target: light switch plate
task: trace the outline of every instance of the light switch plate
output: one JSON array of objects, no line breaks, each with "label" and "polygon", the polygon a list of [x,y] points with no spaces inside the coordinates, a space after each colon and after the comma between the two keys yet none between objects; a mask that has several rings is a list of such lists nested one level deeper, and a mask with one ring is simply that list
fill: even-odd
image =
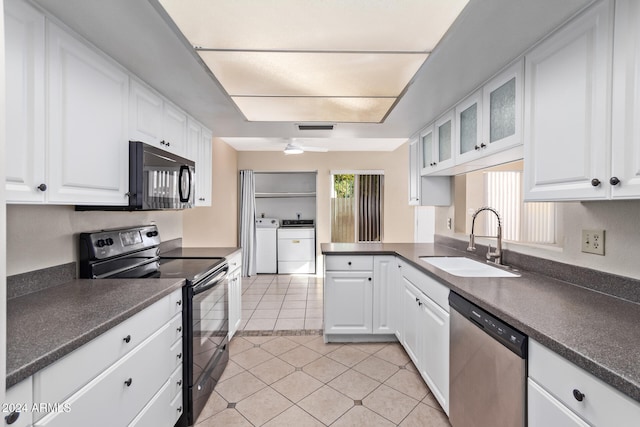
[{"label": "light switch plate", "polygon": [[582,252],[603,255],[605,254],[605,230],[582,230]]}]

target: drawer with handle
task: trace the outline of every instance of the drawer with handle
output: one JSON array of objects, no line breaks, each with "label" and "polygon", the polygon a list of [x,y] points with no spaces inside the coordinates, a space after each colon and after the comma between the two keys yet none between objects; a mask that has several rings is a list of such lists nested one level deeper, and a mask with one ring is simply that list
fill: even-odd
[{"label": "drawer with handle", "polygon": [[368,255],[358,256],[327,255],[325,258],[325,269],[328,271],[347,271],[351,270],[356,271],[369,271],[373,270],[373,256]]}]

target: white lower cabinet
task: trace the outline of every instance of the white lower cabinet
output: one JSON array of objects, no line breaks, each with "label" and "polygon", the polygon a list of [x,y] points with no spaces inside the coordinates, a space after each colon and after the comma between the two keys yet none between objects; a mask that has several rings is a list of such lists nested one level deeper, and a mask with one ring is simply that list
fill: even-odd
[{"label": "white lower cabinet", "polygon": [[229,322],[229,329],[228,338],[229,342],[239,328],[241,322],[242,304],[241,294],[242,294],[241,261],[241,253],[237,252],[228,259],[229,266],[228,285]]},{"label": "white lower cabinet", "polygon": [[401,343],[437,400],[447,414],[449,410],[449,320],[448,303],[445,308],[430,298],[426,292],[430,288],[438,289],[438,293],[449,293],[448,288],[426,275],[421,273],[406,263],[402,263],[402,313],[403,319],[401,337]]},{"label": "white lower cabinet", "polygon": [[66,427],[95,426],[125,426],[132,422],[136,425],[173,426],[180,416],[182,411],[170,409],[174,399],[182,400],[182,290],[179,289],[102,335],[86,344],[33,376],[33,401],[51,403],[55,409],[48,413],[34,413],[34,426],[62,426]]},{"label": "white lower cabinet", "polygon": [[396,290],[396,277],[398,273],[397,261],[395,256],[374,256],[373,287],[372,304],[373,302],[372,319],[372,332],[379,334],[395,334],[397,331],[397,320],[399,295]]},{"label": "white lower cabinet", "polygon": [[33,392],[32,377],[29,377],[7,390],[4,402],[0,412],[4,422],[3,426],[20,427],[28,427],[32,425],[33,401]]},{"label": "white lower cabinet", "polygon": [[567,426],[607,426],[626,427],[637,426],[640,419],[640,404],[530,338],[529,343],[528,400],[528,427]]}]

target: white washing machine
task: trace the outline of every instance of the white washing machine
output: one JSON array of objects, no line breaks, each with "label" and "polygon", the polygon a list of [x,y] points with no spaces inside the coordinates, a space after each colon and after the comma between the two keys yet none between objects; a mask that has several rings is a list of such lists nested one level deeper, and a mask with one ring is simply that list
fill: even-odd
[{"label": "white washing machine", "polygon": [[268,273],[273,274],[277,273],[277,230],[279,226],[279,220],[274,218],[256,218],[256,273]]}]

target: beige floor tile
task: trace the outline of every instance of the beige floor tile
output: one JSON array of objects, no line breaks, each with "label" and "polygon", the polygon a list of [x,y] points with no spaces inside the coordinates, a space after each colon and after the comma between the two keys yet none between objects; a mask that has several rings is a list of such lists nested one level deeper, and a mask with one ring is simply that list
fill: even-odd
[{"label": "beige floor tile", "polygon": [[253,312],[251,319],[277,319],[280,311],[279,309],[271,309],[267,310],[257,309]]},{"label": "beige floor tile", "polygon": [[301,346],[280,355],[279,358],[284,361],[296,367],[302,367],[308,364],[321,357],[323,357],[320,354],[307,348],[303,346]]},{"label": "beige floor tile", "polygon": [[236,410],[246,418],[254,425],[260,426],[283,412],[287,409],[292,406],[291,402],[271,388],[268,387],[259,391],[247,398],[239,402],[236,406]]},{"label": "beige floor tile", "polygon": [[439,403],[436,399],[432,392],[429,392],[426,397],[421,402],[436,409],[440,411],[445,412],[444,411]]},{"label": "beige floor tile", "polygon": [[308,330],[317,329],[322,329],[323,327],[323,320],[324,319],[321,318],[317,319],[305,319],[304,325],[304,329]]},{"label": "beige floor tile", "polygon": [[311,376],[301,371],[295,371],[286,377],[271,385],[271,387],[293,402],[296,403],[324,385],[324,384]]},{"label": "beige floor tile", "polygon": [[271,384],[285,377],[295,371],[295,367],[277,358],[273,358],[251,369],[251,373],[266,384]]},{"label": "beige floor tile", "polygon": [[252,310],[256,308],[258,306],[259,302],[257,301],[242,301],[242,310]]},{"label": "beige floor tile", "polygon": [[233,357],[233,361],[245,369],[249,369],[262,363],[274,357],[272,354],[258,347],[253,347],[243,352],[238,354]]},{"label": "beige floor tile", "polygon": [[379,351],[389,345],[389,343],[352,343],[354,344],[350,344],[350,346],[357,349],[365,352],[369,354],[373,354]]},{"label": "beige floor tile", "polygon": [[285,296],[286,295],[270,294],[266,294],[262,297],[262,301],[265,302],[281,302],[284,300]]},{"label": "beige floor tile", "polygon": [[384,382],[399,370],[398,366],[395,365],[371,355],[353,367],[353,369],[374,379],[380,382]]},{"label": "beige floor tile", "polygon": [[216,391],[213,391],[203,409],[196,420],[196,424],[202,422],[208,418],[226,409],[228,404],[228,402],[221,397]]},{"label": "beige floor tile", "polygon": [[290,301],[305,301],[307,300],[307,296],[306,293],[302,294],[291,294],[288,292],[284,300],[285,302]]},{"label": "beige floor tile", "polygon": [[288,336],[287,338],[295,342],[302,344],[306,344],[306,343],[315,339],[319,336],[316,335],[298,335],[294,336]]},{"label": "beige floor tile", "polygon": [[258,288],[250,287],[243,293],[243,297],[246,296],[252,295],[256,295],[263,296],[266,291],[266,289],[262,288]]},{"label": "beige floor tile", "polygon": [[262,349],[276,356],[291,350],[301,345],[284,337],[278,337],[260,346]]},{"label": "beige floor tile", "polygon": [[227,380],[230,378],[243,372],[245,372],[245,369],[240,366],[233,361],[234,360],[229,360],[225,369],[218,382],[222,382]]},{"label": "beige floor tile", "polygon": [[240,414],[237,410],[233,409],[226,409],[213,416],[208,418],[201,423],[197,424],[197,427],[217,427],[221,426],[230,427],[252,427],[252,424]]},{"label": "beige floor tile", "polygon": [[313,300],[318,301],[322,301],[323,299],[323,293],[319,292],[320,293],[311,293],[311,292],[307,294],[306,299],[309,301]]},{"label": "beige floor tile", "polygon": [[360,405],[355,406],[337,420],[331,427],[360,427],[364,426],[369,427],[391,427],[395,426],[393,423],[365,407]]},{"label": "beige floor tile", "polygon": [[327,356],[349,367],[352,367],[366,358],[369,357],[369,354],[356,349],[349,346],[344,346],[326,355]]},{"label": "beige floor tile", "polygon": [[327,384],[338,391],[354,400],[362,400],[373,391],[380,386],[380,382],[374,380],[354,370],[348,370]]},{"label": "beige floor tile", "polygon": [[282,305],[282,302],[276,301],[263,301],[265,302],[261,302],[255,307],[258,309],[263,310],[267,310],[280,309]]},{"label": "beige floor tile", "polygon": [[329,353],[338,349],[344,345],[340,343],[325,343],[323,336],[318,336],[318,337],[304,344],[307,347],[321,354],[325,355]]},{"label": "beige floor tile", "polygon": [[253,309],[244,309],[242,310],[241,311],[241,317],[248,320],[252,315],[255,310]]},{"label": "beige floor tile", "polygon": [[275,325],[274,330],[300,330],[304,329],[304,319],[295,319],[285,318],[279,317]]},{"label": "beige floor tile", "polygon": [[244,330],[273,330],[275,325],[276,319],[250,319],[244,328]]},{"label": "beige floor tile", "polygon": [[246,301],[256,302],[257,301],[259,302],[263,297],[263,295],[259,294],[250,294],[244,293],[241,298],[243,302]]},{"label": "beige floor tile", "polygon": [[247,318],[241,318],[240,324],[238,326],[238,330],[242,331],[243,330],[245,329],[246,325],[247,324],[249,319]]},{"label": "beige floor tile", "polygon": [[421,403],[401,422],[400,427],[450,427],[451,425],[446,415],[443,412]]},{"label": "beige floor tile", "polygon": [[218,383],[215,388],[215,389],[227,402],[236,403],[267,386],[261,381],[249,372],[243,372],[223,382]]},{"label": "beige floor tile", "polygon": [[232,357],[242,352],[254,347],[254,344],[241,337],[233,338],[229,344],[229,353]]},{"label": "beige floor tile", "polygon": [[419,401],[410,397],[383,384],[375,390],[363,400],[363,405],[396,424],[400,423],[417,405]]},{"label": "beige floor tile", "polygon": [[326,357],[322,357],[304,366],[303,371],[311,375],[323,383],[329,382],[349,369],[347,367],[333,360]]},{"label": "beige floor tile", "polygon": [[298,319],[306,317],[305,316],[305,309],[283,309],[280,311],[279,318],[281,319],[290,318],[294,318]]},{"label": "beige floor tile", "polygon": [[320,318],[320,320],[323,316],[323,309],[313,308],[307,308],[305,314],[305,318]]},{"label": "beige floor tile", "polygon": [[393,344],[389,344],[377,352],[373,354],[377,357],[383,359],[398,366],[402,366],[411,360],[399,343],[395,343]]},{"label": "beige floor tile", "polygon": [[282,309],[305,309],[306,307],[306,301],[302,300],[297,300],[293,301],[284,301],[282,307]]},{"label": "beige floor tile", "polygon": [[306,306],[309,310],[309,308],[315,309],[315,308],[319,309],[323,309],[323,303],[322,299],[317,300],[311,299],[313,300],[309,300],[306,302]]},{"label": "beige floor tile", "polygon": [[287,292],[287,286],[281,287],[283,286],[279,286],[273,287],[273,285],[265,292],[264,297],[272,295],[277,296],[285,296]]},{"label": "beige floor tile", "polygon": [[406,367],[404,368],[410,371],[410,372],[419,373],[418,369],[416,367],[412,361],[408,361],[404,366]]},{"label": "beige floor tile", "polygon": [[384,384],[418,400],[422,400],[427,394],[429,390],[422,379],[418,374],[409,371],[405,369],[402,369],[385,381]]},{"label": "beige floor tile", "polygon": [[298,403],[300,407],[323,423],[327,425],[332,423],[350,409],[354,404],[352,400],[326,385],[319,389]]},{"label": "beige floor tile", "polygon": [[250,342],[255,345],[261,345],[276,338],[276,336],[249,336],[245,337],[242,337],[246,340]]},{"label": "beige floor tile", "polygon": [[296,406],[292,406],[284,412],[264,425],[263,427],[323,427],[324,425],[303,410]]},{"label": "beige floor tile", "polygon": [[293,285],[291,285],[287,292],[287,296],[294,295],[302,295],[306,297],[307,293],[307,291],[306,287],[304,288],[294,288]]}]

